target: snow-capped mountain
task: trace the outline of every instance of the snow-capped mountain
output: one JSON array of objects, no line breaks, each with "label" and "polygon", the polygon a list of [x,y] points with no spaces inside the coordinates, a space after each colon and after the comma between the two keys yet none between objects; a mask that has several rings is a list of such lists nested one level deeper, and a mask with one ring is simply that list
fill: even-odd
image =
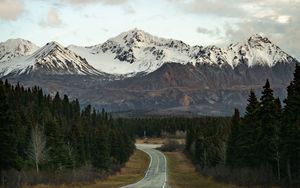
[{"label": "snow-capped mountain", "polygon": [[69,48],[83,57],[85,57],[92,66],[104,72],[115,74],[128,74],[135,75],[136,73],[143,72],[149,73],[154,71],[167,62],[176,62],[186,64],[190,59],[188,54],[190,46],[180,41],[176,40],[159,38],[151,35],[141,30],[135,29],[123,33],[106,41],[105,43],[89,47],[68,46]]},{"label": "snow-capped mountain", "polygon": [[227,48],[219,48],[215,46],[210,46],[203,49],[203,50],[199,49],[198,53],[194,50],[192,57],[197,61],[195,62],[204,63],[217,64],[221,66],[225,64],[229,64],[233,68],[242,63],[246,64],[249,67],[256,65],[266,65],[270,67],[275,65],[276,63],[283,62],[290,62],[295,59],[283,51],[277,46],[271,42],[268,38],[255,34],[249,38],[246,42],[242,42],[234,44],[230,44]]},{"label": "snow-capped mountain", "polygon": [[67,48],[65,48],[56,42],[50,42],[45,45],[37,50],[33,53],[27,53],[19,54],[19,56],[13,57],[6,61],[0,62],[0,68],[2,68],[1,76],[4,76],[10,74],[16,75],[23,74],[27,74],[35,72],[35,73],[56,74],[68,74],[91,75],[97,75],[102,74],[97,70],[87,63],[87,61],[83,58],[71,51]]},{"label": "snow-capped mountain", "polygon": [[108,40],[104,43],[88,47],[83,47],[70,45],[67,49],[55,42],[50,43],[38,50],[37,46],[30,42],[22,39],[12,39],[0,44],[0,75],[6,75],[12,72],[24,73],[39,68],[61,74],[98,74],[102,72],[109,74],[122,75],[126,77],[131,77],[140,73],[147,74],[153,72],[166,63],[194,64],[192,65],[201,64],[217,65],[220,67],[228,65],[234,69],[238,64],[244,64],[250,67],[256,65],[266,65],[270,67],[279,62],[293,62],[295,59],[287,54],[274,44],[268,39],[256,34],[250,37],[247,41],[229,45],[227,48],[220,48],[216,46],[191,46],[179,40],[167,39],[156,37],[139,29],[135,29],[122,33],[115,37]]},{"label": "snow-capped mountain", "polygon": [[95,69],[90,65],[88,63],[85,59],[76,54],[67,48],[65,48],[56,42],[50,42],[43,47],[36,51],[28,60],[34,61],[34,66],[27,68],[32,70],[37,69],[41,71],[48,72],[60,74],[73,74],[92,75],[96,75],[101,73]]},{"label": "snow-capped mountain", "polygon": [[27,40],[22,39],[18,38],[20,39],[10,39],[5,42],[1,42],[0,45],[0,63],[7,61],[9,61],[14,58],[16,57],[30,55],[38,49],[39,49],[39,47],[31,42]]},{"label": "snow-capped mountain", "polygon": [[276,96],[283,100],[286,95],[286,88],[292,79],[295,65],[300,63],[279,48],[268,39],[259,35],[254,35],[243,42],[232,44],[224,48],[213,46],[191,46],[181,41],[170,39],[158,38],[138,29],[134,29],[123,33],[100,44],[88,47],[70,45],[67,49],[56,42],[51,42],[39,49],[29,42],[26,43],[28,47],[24,47],[22,39],[16,42],[6,42],[1,49],[0,76],[15,83],[19,82],[27,86],[39,85],[48,93],[64,92],[72,97],[80,99],[82,104],[92,104],[99,109],[104,108],[109,111],[117,112],[124,111],[131,111],[164,114],[182,113],[208,115],[231,115],[234,108],[245,109],[250,88],[259,94],[263,84],[268,78]]},{"label": "snow-capped mountain", "polygon": [[250,37],[247,41],[229,45],[227,48],[221,48],[214,46],[202,47],[204,46],[191,46],[181,41],[169,39],[159,38],[152,35],[141,30],[135,29],[123,33],[106,41],[105,43],[89,47],[69,46],[69,48],[83,57],[85,57],[90,64],[101,71],[113,74],[126,74],[131,73],[131,75],[141,72],[149,73],[155,71],[165,63],[171,62],[184,64],[191,63],[195,65],[200,63],[215,64],[219,66],[230,65],[233,69],[239,64],[244,63],[249,67],[258,64],[272,66],[279,62],[287,62],[295,60],[290,56],[282,51],[279,47],[272,43],[268,39],[256,34]]}]

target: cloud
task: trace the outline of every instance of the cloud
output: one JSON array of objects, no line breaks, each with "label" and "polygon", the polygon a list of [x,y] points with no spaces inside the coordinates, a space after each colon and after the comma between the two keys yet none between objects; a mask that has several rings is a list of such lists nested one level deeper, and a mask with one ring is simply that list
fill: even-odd
[{"label": "cloud", "polygon": [[108,5],[117,5],[124,4],[128,2],[128,0],[61,0],[62,2],[66,2],[72,5],[82,5],[89,4],[98,3],[102,3]]},{"label": "cloud", "polygon": [[247,9],[251,9],[251,2],[253,1],[247,0],[238,0],[240,1],[232,0],[225,0],[227,1],[221,0],[167,0],[170,4],[176,5],[184,9],[186,14],[187,13],[191,13],[203,15],[219,16],[230,17],[238,17],[243,16],[248,14]]},{"label": "cloud", "polygon": [[[299,33],[300,29],[300,0],[238,0],[240,1],[232,0],[165,0],[178,8],[183,10],[184,14],[190,13],[201,16],[206,16],[205,20],[210,18],[206,18],[212,16],[216,19],[222,19],[225,24],[222,26],[218,25],[222,34],[224,45],[234,41],[244,41],[252,35],[258,33],[270,38],[270,40],[282,48],[288,53],[295,56],[300,60],[300,41],[300,37]],[[196,32],[210,36],[214,36],[215,31],[200,27],[198,27]]]},{"label": "cloud", "polygon": [[294,41],[300,41],[300,36],[298,31],[300,31],[300,1],[298,0],[291,1],[285,0],[273,1],[265,0],[257,4],[257,9],[255,13],[251,16],[241,20],[235,24],[227,24],[224,29],[225,29],[225,35],[228,41],[239,40],[245,40],[246,37],[255,33],[259,33],[264,35],[270,38],[270,40],[279,46],[288,53],[294,56],[300,60],[300,43]]},{"label": "cloud", "polygon": [[201,34],[213,36],[219,35],[220,34],[220,30],[219,28],[213,29],[215,30],[205,28],[203,27],[197,27],[196,31]]},{"label": "cloud", "polygon": [[52,9],[50,9],[48,13],[47,18],[43,20],[38,24],[42,26],[54,27],[58,27],[62,25],[62,22],[57,11],[58,10]]},{"label": "cloud", "polygon": [[20,16],[23,11],[24,8],[22,3],[18,0],[0,0],[0,19],[7,20],[15,20]]},{"label": "cloud", "polygon": [[66,3],[69,5],[74,6],[79,6],[95,4],[100,3],[104,5],[115,6],[121,6],[125,14],[133,14],[137,12],[135,10],[129,3],[130,0],[60,0],[61,2]]},{"label": "cloud", "polygon": [[125,14],[134,14],[135,12],[135,10],[132,6],[128,5],[123,7]]}]

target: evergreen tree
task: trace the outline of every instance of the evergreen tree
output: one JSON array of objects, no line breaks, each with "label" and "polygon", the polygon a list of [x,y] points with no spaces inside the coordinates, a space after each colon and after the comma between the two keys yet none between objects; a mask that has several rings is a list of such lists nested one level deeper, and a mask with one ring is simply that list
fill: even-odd
[{"label": "evergreen tree", "polygon": [[250,93],[248,100],[248,104],[246,108],[245,116],[243,118],[241,123],[241,127],[239,143],[241,150],[239,151],[241,156],[240,157],[240,162],[242,166],[258,166],[260,165],[259,158],[259,153],[258,146],[259,148],[258,136],[261,129],[260,128],[259,114],[260,104],[253,90],[251,90]]},{"label": "evergreen tree", "polygon": [[258,137],[257,138],[258,143],[257,144],[257,151],[256,151],[258,159],[262,166],[268,167],[272,167],[276,166],[276,159],[278,155],[278,141],[279,119],[280,117],[278,113],[278,107],[275,102],[275,99],[273,95],[273,91],[271,88],[268,79],[263,89],[264,89],[262,93],[260,107],[258,117],[260,122],[259,125],[259,130],[257,133]]},{"label": "evergreen tree", "polygon": [[245,119],[248,118],[247,120],[252,120],[253,116],[255,116],[255,114],[259,108],[259,101],[258,101],[256,96],[253,90],[251,90],[250,93],[249,97],[247,101],[248,101],[248,104],[246,108]]},{"label": "evergreen tree", "polygon": [[300,66],[296,65],[295,73],[294,74],[294,78],[290,84],[287,89],[288,95],[287,93],[287,98],[284,102],[286,104],[283,111],[283,115],[282,122],[280,138],[281,138],[281,144],[282,164],[284,169],[283,171],[286,175],[289,180],[296,179],[300,176],[300,136]]},{"label": "evergreen tree", "polygon": [[238,161],[240,152],[239,149],[240,149],[238,143],[239,145],[240,124],[239,126],[240,120],[240,114],[238,110],[239,109],[235,109],[234,114],[231,121],[231,133],[228,139],[227,145],[226,158],[226,163],[232,167],[237,165],[239,164]]}]

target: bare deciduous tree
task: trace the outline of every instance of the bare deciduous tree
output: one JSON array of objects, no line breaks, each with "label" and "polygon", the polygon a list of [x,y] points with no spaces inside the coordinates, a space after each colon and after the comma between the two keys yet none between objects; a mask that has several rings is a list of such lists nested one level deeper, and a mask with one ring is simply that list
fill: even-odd
[{"label": "bare deciduous tree", "polygon": [[47,154],[46,145],[46,138],[43,131],[39,126],[36,126],[32,129],[31,134],[31,139],[29,145],[28,156],[31,160],[35,162],[36,170],[37,174],[39,174],[39,163],[46,159],[46,152]]}]

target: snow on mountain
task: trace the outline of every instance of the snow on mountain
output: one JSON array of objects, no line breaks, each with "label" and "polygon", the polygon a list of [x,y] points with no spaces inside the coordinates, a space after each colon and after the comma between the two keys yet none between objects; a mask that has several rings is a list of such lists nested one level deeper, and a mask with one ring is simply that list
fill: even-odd
[{"label": "snow on mountain", "polygon": [[81,56],[86,58],[89,63],[96,68],[101,71],[114,74],[126,74],[131,73],[132,76],[136,73],[141,72],[149,73],[155,71],[165,63],[171,62],[185,64],[190,63],[194,64],[201,63],[215,64],[221,66],[227,64],[234,68],[240,63],[244,63],[248,66],[253,66],[257,64],[272,66],[279,62],[289,62],[293,60],[293,58],[284,52],[277,46],[269,41],[268,39],[256,34],[250,37],[247,41],[230,45],[225,48],[220,48],[216,46],[209,46],[205,47],[201,46],[191,46],[181,41],[169,39],[159,38],[152,35],[141,30],[135,29],[123,33],[106,41],[105,43],[89,47],[69,46],[69,48]]},{"label": "snow on mountain", "polygon": [[214,46],[212,47],[207,47],[202,55],[196,60],[200,60],[200,62],[205,62],[216,63],[221,66],[222,64],[227,63],[232,67],[236,67],[239,63],[244,63],[248,66],[253,66],[258,64],[262,65],[273,66],[279,62],[290,62],[294,60],[294,59],[283,51],[277,46],[269,41],[269,39],[256,34],[249,38],[246,42],[231,44],[226,48],[219,48]]},{"label": "snow on mountain", "polygon": [[136,72],[140,72],[140,71],[137,66],[137,64],[132,65],[132,64],[122,62],[114,58],[114,54],[112,53],[103,53],[102,51],[98,52],[95,52],[95,50],[99,46],[85,47],[81,47],[72,45],[68,47],[68,48],[86,59],[91,66],[102,72],[113,74],[128,74]]},{"label": "snow on mountain", "polygon": [[29,55],[36,51],[39,47],[31,42],[23,39],[18,38],[20,39],[10,39],[5,42],[1,42],[0,45],[0,63],[6,61],[8,61],[16,57],[22,56]]},{"label": "snow on mountain", "polygon": [[101,71],[116,74],[123,74],[143,72],[151,72],[157,69],[165,62],[175,62],[184,63],[189,60],[188,54],[188,50],[190,47],[181,41],[166,39],[155,37],[141,30],[134,29],[123,33],[114,38],[109,39],[105,43],[89,47],[83,47],[69,46],[69,48],[83,57],[85,57],[90,64]]},{"label": "snow on mountain", "polygon": [[26,55],[13,58],[9,61],[3,62],[0,64],[2,69],[1,74],[3,76],[10,74],[28,74],[32,72],[42,72],[48,74],[71,74],[92,75],[96,75],[101,74],[100,72],[87,63],[87,61],[73,52],[66,48],[65,48],[56,42],[50,42],[30,55]]},{"label": "snow on mountain", "polygon": [[0,45],[0,75],[6,75],[13,71],[14,70],[21,69],[27,66],[28,66],[28,62],[25,61],[27,56],[31,55],[33,53],[37,50],[39,49],[39,47],[31,42],[30,41],[18,38],[19,39],[10,39],[5,42],[1,42]]},{"label": "snow on mountain", "polygon": [[160,38],[138,29],[134,29],[123,33],[100,44],[88,47],[83,47],[72,45],[65,48],[55,42],[49,43],[40,49],[35,45],[28,41],[21,39],[12,39],[0,44],[0,75],[6,75],[12,72],[23,73],[27,73],[32,70],[41,69],[48,72],[54,72],[58,74],[100,74],[100,72],[117,75],[125,75],[125,77],[130,77],[140,73],[149,73],[154,71],[161,67],[164,63],[196,64],[207,64],[220,66],[229,65],[234,69],[238,64],[245,64],[250,67],[258,64],[260,65],[273,66],[279,62],[290,62],[295,60],[266,38],[256,34],[250,37],[247,41],[229,45],[228,47],[222,48],[215,46],[191,46],[181,41],[177,40]]}]

